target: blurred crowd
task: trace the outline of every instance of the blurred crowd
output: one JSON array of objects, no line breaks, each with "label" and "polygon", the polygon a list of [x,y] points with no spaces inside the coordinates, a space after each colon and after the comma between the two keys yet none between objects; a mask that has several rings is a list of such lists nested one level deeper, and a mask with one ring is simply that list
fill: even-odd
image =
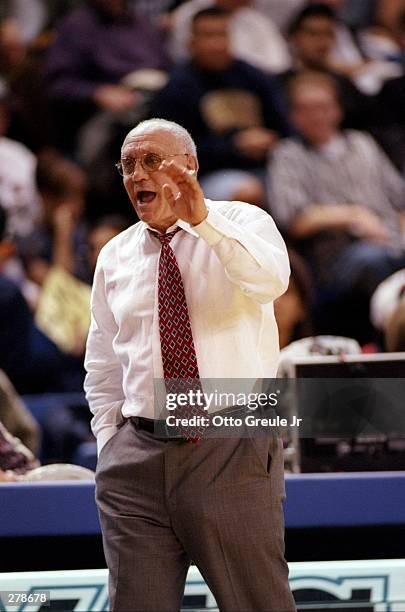
[{"label": "blurred crowd", "polygon": [[405,350],[405,0],[183,0],[0,0],[0,366],[19,393],[73,392],[82,390],[88,297],[98,252],[109,239],[136,221],[115,168],[124,134],[140,120],[154,116],[176,121],[188,129],[197,143],[201,183],[208,199],[241,200],[266,209],[276,221],[290,249],[292,273],[289,291],[275,304],[282,348],[301,338],[322,334],[351,337],[367,350]]}]

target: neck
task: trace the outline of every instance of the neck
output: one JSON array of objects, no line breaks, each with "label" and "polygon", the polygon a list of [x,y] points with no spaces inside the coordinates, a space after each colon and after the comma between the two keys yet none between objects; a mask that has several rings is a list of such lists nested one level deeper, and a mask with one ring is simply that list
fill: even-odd
[{"label": "neck", "polygon": [[169,223],[161,224],[154,224],[150,223],[148,224],[150,228],[157,230],[160,234],[165,234],[167,230],[171,227],[176,223],[176,219],[175,219]]},{"label": "neck", "polygon": [[333,141],[333,139],[337,136],[337,132],[333,132],[328,135],[326,135],[323,137],[316,140],[308,140],[304,138],[304,142],[306,140],[307,143],[312,147],[321,147],[328,144]]}]

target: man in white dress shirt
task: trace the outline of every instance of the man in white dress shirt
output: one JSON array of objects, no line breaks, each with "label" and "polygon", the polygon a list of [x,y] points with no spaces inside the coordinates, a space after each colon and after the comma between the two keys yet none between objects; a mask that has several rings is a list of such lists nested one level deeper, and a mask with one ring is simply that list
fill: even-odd
[{"label": "man in white dress shirt", "polygon": [[[194,379],[275,377],[278,358],[278,336],[272,302],[287,289],[289,266],[285,245],[272,219],[263,210],[240,202],[216,202],[205,200],[197,179],[198,164],[195,146],[189,134],[180,125],[154,118],[138,125],[124,139],[119,166],[126,190],[140,221],[111,240],[101,251],[95,274],[92,302],[92,323],[87,346],[85,384],[100,452],[96,478],[97,498],[110,578],[110,610],[179,611],[190,561],[197,565],[222,610],[290,612],[296,609],[288,584],[288,569],[284,558],[283,515],[284,484],[282,447],[277,436],[216,439],[208,436],[179,438],[158,436],[155,431],[154,380],[178,376],[180,361]],[[169,353],[177,341],[183,343],[184,354],[181,358]],[[175,311],[166,310],[165,299],[176,301]],[[179,328],[176,311],[185,324]]]}]

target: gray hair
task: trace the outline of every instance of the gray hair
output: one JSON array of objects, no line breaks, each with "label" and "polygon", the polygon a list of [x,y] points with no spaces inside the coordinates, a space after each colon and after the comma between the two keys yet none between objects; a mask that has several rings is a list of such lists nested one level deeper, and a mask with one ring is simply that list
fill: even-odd
[{"label": "gray hair", "polygon": [[142,121],[135,126],[126,136],[122,146],[123,148],[132,137],[143,131],[149,130],[163,130],[172,133],[175,138],[184,144],[186,153],[197,157],[197,151],[195,143],[189,132],[182,126],[172,121],[160,118],[152,118],[147,120]]}]

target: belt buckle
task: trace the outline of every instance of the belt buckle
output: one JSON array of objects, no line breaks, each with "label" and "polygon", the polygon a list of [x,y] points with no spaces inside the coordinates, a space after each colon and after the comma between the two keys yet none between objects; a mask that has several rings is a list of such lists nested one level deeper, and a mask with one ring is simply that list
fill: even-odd
[{"label": "belt buckle", "polygon": [[180,436],[175,435],[179,433],[179,428],[176,426],[169,426],[167,422],[167,420],[165,420],[163,426],[166,438],[169,440],[172,440],[177,441],[182,439],[181,436]]}]

